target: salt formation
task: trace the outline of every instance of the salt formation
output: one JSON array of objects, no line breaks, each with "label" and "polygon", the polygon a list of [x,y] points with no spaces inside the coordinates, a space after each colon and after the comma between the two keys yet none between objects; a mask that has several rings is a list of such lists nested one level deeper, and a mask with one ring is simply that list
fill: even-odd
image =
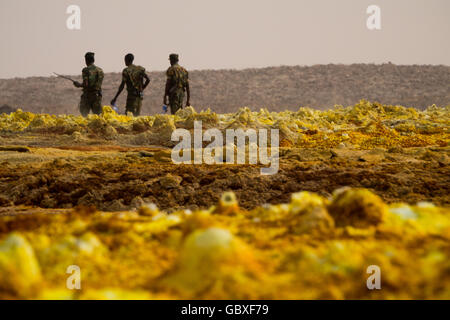
[{"label": "salt formation", "polygon": [[[449,298],[450,279],[448,275],[450,257],[447,244],[450,240],[450,209],[423,202],[414,206],[401,203],[388,205],[368,190],[348,188],[336,191],[332,197],[326,198],[310,192],[293,193],[290,202],[276,205],[266,205],[249,210],[241,209],[233,193],[224,193],[216,205],[206,210],[178,210],[169,214],[150,204],[141,206],[138,210],[108,213],[82,207],[49,215],[44,209],[33,209],[33,214],[0,217],[0,298],[105,299],[205,298],[214,299],[270,299],[275,298],[294,299],[373,298],[373,292],[354,290],[365,284],[364,274],[368,265],[375,264],[384,270],[385,289],[374,294],[381,298]],[[76,294],[65,289],[67,265],[79,265],[83,273],[81,291]]]}]

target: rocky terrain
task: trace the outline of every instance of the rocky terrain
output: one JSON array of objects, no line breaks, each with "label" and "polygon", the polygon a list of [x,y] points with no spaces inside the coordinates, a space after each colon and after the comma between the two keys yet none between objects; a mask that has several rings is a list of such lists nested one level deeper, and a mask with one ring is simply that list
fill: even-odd
[{"label": "rocky terrain", "polygon": [[[450,299],[450,177],[449,173],[450,109],[432,106],[423,111],[394,105],[384,105],[363,100],[352,106],[323,111],[307,108],[278,112],[241,108],[234,113],[223,114],[186,108],[176,114],[135,117],[117,114],[107,105],[100,116],[49,115],[18,111],[0,116],[0,298],[45,299],[419,299]],[[175,164],[172,160],[172,133],[180,127],[192,133],[195,121],[202,121],[204,129],[215,128],[222,132],[229,128],[279,129],[279,171],[272,175],[260,175],[261,164]],[[72,265],[80,266],[82,274],[82,290],[67,290],[67,268]],[[374,265],[381,269],[381,290],[367,290],[368,267]],[[228,142],[224,152],[236,150]]]}]

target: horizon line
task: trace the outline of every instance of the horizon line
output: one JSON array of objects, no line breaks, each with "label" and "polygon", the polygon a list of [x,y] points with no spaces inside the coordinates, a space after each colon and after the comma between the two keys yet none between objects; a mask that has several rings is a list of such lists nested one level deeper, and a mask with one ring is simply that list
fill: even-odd
[{"label": "horizon line", "polygon": [[[234,71],[259,70],[275,68],[294,68],[298,67],[303,68],[310,68],[318,66],[327,66],[331,65],[338,66],[370,65],[379,66],[387,65],[391,65],[403,67],[407,66],[438,67],[450,67],[450,65],[442,64],[398,64],[387,61],[389,62],[377,63],[353,63],[349,64],[343,63],[337,63],[302,65],[277,65],[261,67],[230,68],[226,68],[212,69],[209,68],[205,69],[192,69],[187,71],[191,72],[214,71]],[[21,77],[0,78],[0,80],[30,79],[31,78],[52,78],[57,76],[50,74],[48,75],[37,75]],[[158,73],[165,72],[165,70],[146,70],[146,72],[151,73]],[[121,73],[121,71],[104,71],[105,74],[117,73]],[[63,74],[69,76],[73,76],[75,77],[81,75],[78,73],[76,74]]]}]

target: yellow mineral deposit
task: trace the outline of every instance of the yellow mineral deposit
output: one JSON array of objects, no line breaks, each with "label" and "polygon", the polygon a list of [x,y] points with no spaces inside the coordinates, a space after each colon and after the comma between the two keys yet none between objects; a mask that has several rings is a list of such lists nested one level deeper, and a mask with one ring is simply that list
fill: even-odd
[{"label": "yellow mineral deposit", "polygon": [[236,196],[233,192],[227,192],[223,193],[219,201],[219,202],[216,213],[220,213],[225,215],[229,215],[238,213],[239,209],[239,205],[237,201]]},{"label": "yellow mineral deposit", "polygon": [[388,210],[388,206],[376,195],[365,189],[345,189],[343,190],[336,190],[331,203],[328,208],[333,218],[335,219],[337,226],[345,226],[349,225],[354,227],[363,228],[376,225],[382,222]]},{"label": "yellow mineral deposit", "polygon": [[[142,299],[174,298],[245,299],[284,298],[288,299],[399,298],[450,298],[450,278],[448,272],[450,265],[450,209],[423,202],[413,206],[403,203],[387,205],[377,196],[368,190],[347,188],[336,190],[330,199],[308,192],[294,193],[287,204],[267,205],[243,212],[239,207],[233,193],[224,193],[217,204],[208,210],[181,210],[168,214],[152,206],[143,206],[136,212],[129,211],[109,213],[80,208],[56,214],[43,214],[43,209],[36,209],[34,214],[0,217],[2,221],[0,252],[0,298],[61,299]],[[377,264],[383,271],[383,289],[373,293],[365,287],[367,266]],[[82,289],[74,292],[65,288],[67,278],[66,269],[73,264],[80,265]],[[231,208],[237,215],[225,214],[217,208],[225,211]],[[20,234],[10,228],[22,230]]]},{"label": "yellow mineral deposit", "polygon": [[154,203],[149,203],[151,204],[145,204],[139,208],[138,212],[140,215],[153,217],[157,215],[159,212],[158,208],[157,207]]},{"label": "yellow mineral deposit", "polygon": [[55,269],[63,271],[70,265],[77,265],[86,261],[91,261],[93,262],[97,260],[102,259],[103,255],[107,254],[107,249],[100,241],[94,233],[86,232],[79,237],[72,235],[66,235],[61,238],[57,238],[50,242],[51,244],[39,251],[39,258],[43,265],[50,266]]},{"label": "yellow mineral deposit", "polygon": [[8,295],[24,298],[32,296],[39,288],[42,280],[40,268],[33,249],[26,239],[21,235],[17,233],[12,233],[0,243],[0,292],[3,292],[8,298]]},{"label": "yellow mineral deposit", "polygon": [[[422,110],[362,101],[353,106],[321,110],[300,107],[298,111],[270,112],[266,109],[255,112],[243,107],[233,114],[217,114],[209,110],[198,112],[191,107],[180,110],[177,114],[135,117],[117,114],[105,105],[102,114],[87,116],[35,114],[21,110],[0,116],[0,172],[4,187],[0,199],[0,299],[274,299],[450,299],[450,216],[448,186],[450,107],[431,106]],[[202,121],[203,128],[280,129],[280,170],[276,176],[261,176],[256,165],[174,165],[171,160],[171,134],[176,128],[193,129],[195,121]],[[376,264],[382,269],[381,290],[367,290],[367,268]],[[78,265],[81,271],[81,290],[69,290],[66,286],[69,265]],[[223,147],[235,151],[235,144]]]},{"label": "yellow mineral deposit", "polygon": [[288,226],[293,233],[298,234],[318,232],[330,232],[334,226],[334,222],[328,213],[326,209],[327,200],[317,195],[307,192],[300,192],[292,195],[289,211],[289,216],[287,216],[285,225]]},{"label": "yellow mineral deposit", "polygon": [[[204,229],[216,226],[219,224],[214,218],[210,211],[203,210],[199,210],[188,214],[184,213],[184,219],[181,225],[182,229],[184,235],[187,235],[199,229]],[[215,210],[215,207],[210,208]]]},{"label": "yellow mineral deposit", "polygon": [[221,297],[227,292],[233,294],[231,290],[242,290],[241,294],[236,294],[236,296],[242,296],[252,293],[244,286],[255,286],[254,282],[258,277],[260,271],[260,267],[253,256],[252,250],[241,241],[234,236],[227,230],[219,228],[207,228],[209,229],[198,230],[189,235],[186,240],[181,251],[179,259],[175,266],[173,273],[168,275],[164,280],[168,287],[180,291],[181,294],[188,294],[188,296],[194,296],[203,294],[207,289],[212,296]]},{"label": "yellow mineral deposit", "polygon": [[[242,108],[234,114],[219,115],[209,110],[198,113],[191,107],[181,110],[175,115],[162,115],[135,117],[127,115],[118,115],[110,106],[104,106],[101,116],[91,115],[87,118],[71,115],[59,115],[35,114],[19,110],[10,114],[0,114],[0,130],[7,132],[38,133],[49,132],[72,135],[75,131],[84,135],[97,135],[105,140],[118,139],[122,141],[139,145],[147,144],[166,146],[171,145],[171,134],[176,127],[192,129],[194,121],[202,121],[204,129],[213,127],[222,130],[229,128],[276,128],[280,130],[280,147],[336,147],[349,139],[354,146],[365,149],[379,146],[388,147],[397,146],[408,147],[434,145],[447,146],[449,140],[450,106],[443,108],[432,106],[423,111],[397,106],[383,105],[362,100],[354,106],[345,107],[337,106],[333,109],[324,111],[301,107],[297,112],[288,111],[276,113],[265,110],[254,112],[247,108]],[[73,138],[80,140],[80,135]]]}]

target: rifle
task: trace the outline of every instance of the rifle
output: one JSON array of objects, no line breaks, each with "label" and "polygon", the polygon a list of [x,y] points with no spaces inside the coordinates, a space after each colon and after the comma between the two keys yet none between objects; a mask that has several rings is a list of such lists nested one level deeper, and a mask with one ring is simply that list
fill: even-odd
[{"label": "rifle", "polygon": [[135,93],[138,97],[143,98],[143,91],[139,90],[138,86],[136,85],[134,80],[135,80],[130,73],[128,69],[126,70],[128,71],[126,71],[131,82],[133,86]]},{"label": "rifle", "polygon": [[74,84],[78,82],[68,77],[58,74],[54,72],[53,72],[56,76],[62,78],[73,82]]}]

